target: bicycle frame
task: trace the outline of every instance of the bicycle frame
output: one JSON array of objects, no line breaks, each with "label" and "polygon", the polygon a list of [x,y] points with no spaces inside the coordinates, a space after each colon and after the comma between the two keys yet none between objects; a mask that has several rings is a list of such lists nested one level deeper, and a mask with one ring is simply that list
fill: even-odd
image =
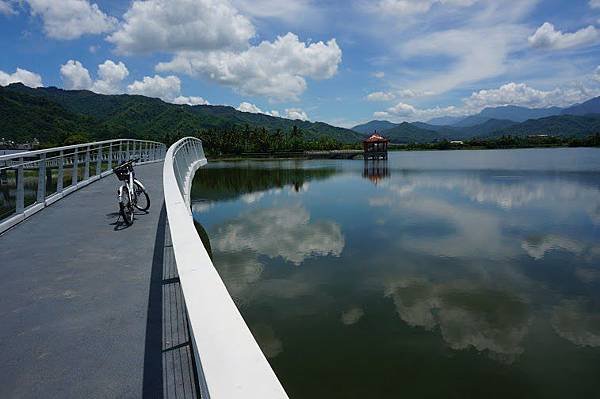
[{"label": "bicycle frame", "polygon": [[127,182],[126,182],[118,188],[118,200],[121,205],[123,202],[123,193],[126,192],[129,197],[130,203],[137,202],[136,195],[134,189],[136,183],[145,191],[145,187],[139,180],[135,178],[135,172],[132,166],[132,170],[129,173],[129,177]]}]

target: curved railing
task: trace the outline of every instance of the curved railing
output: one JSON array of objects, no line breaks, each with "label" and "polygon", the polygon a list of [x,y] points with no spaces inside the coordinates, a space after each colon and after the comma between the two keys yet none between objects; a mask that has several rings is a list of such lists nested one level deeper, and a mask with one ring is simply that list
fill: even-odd
[{"label": "curved railing", "polygon": [[72,192],[112,173],[112,166],[130,158],[139,157],[142,164],[163,160],[166,148],[164,144],[152,141],[127,139],[117,139],[31,151],[18,152],[0,156],[0,233],[1,233],[30,216]]},{"label": "curved railing", "polygon": [[194,226],[190,205],[190,193],[192,181],[196,170],[207,163],[201,141],[194,138],[184,138],[171,146],[166,153],[163,172],[164,195],[173,249],[188,315],[199,383],[202,397],[215,399],[254,398],[261,399],[288,398],[284,390],[243,319],[214,266]]}]

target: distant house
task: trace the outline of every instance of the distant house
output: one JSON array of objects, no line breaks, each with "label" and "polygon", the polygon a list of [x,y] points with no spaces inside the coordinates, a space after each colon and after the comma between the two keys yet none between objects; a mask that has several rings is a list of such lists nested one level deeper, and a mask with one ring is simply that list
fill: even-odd
[{"label": "distant house", "polygon": [[382,136],[374,132],[370,137],[363,141],[364,157],[365,160],[372,159],[388,159],[388,148],[389,140]]},{"label": "distant house", "polygon": [[454,140],[449,142],[451,143],[449,144],[460,145],[464,145],[464,142],[459,140]]}]

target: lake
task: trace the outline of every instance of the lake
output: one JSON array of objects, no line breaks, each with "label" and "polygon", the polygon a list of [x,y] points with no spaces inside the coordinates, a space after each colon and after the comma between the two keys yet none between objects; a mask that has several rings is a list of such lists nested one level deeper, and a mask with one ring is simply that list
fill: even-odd
[{"label": "lake", "polygon": [[197,172],[192,189],[194,219],[206,230],[214,264],[278,377],[291,398],[506,397],[549,398],[598,397],[600,390],[600,149],[529,149],[523,150],[423,152],[391,152],[388,162],[365,162],[361,160],[303,160],[212,162]]}]

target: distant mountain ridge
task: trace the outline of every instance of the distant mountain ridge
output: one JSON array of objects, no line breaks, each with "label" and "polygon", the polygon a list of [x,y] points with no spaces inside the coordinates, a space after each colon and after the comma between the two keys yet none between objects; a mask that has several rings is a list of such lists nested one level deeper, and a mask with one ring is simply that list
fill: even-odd
[{"label": "distant mountain ridge", "polygon": [[[600,118],[600,96],[579,104],[563,109],[558,107],[540,108],[530,108],[514,106],[488,107],[477,114],[466,117],[444,117],[432,119],[428,122],[394,123],[387,121],[373,121],[351,128],[358,132],[373,133],[367,129],[372,126],[394,126],[384,130],[377,130],[396,143],[418,142],[420,143],[438,140],[464,140],[473,138],[498,137],[504,135],[531,135],[544,134],[570,136],[568,135],[580,136],[589,134],[600,133],[597,123]],[[440,124],[441,121],[455,122],[447,125]]]}]

